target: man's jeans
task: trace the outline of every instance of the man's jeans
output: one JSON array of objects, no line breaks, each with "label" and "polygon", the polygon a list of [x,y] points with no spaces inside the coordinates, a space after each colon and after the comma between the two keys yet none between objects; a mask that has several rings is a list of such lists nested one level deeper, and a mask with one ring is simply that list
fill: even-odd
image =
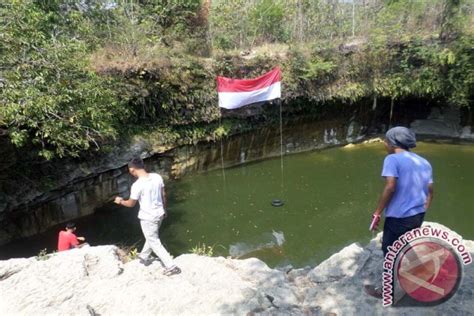
[{"label": "man's jeans", "polygon": [[158,257],[162,262],[167,269],[174,266],[173,260],[169,253],[164,247],[161,242],[159,238],[159,228],[162,221],[154,222],[144,220],[140,220],[140,224],[146,241],[143,248],[139,256],[144,260],[148,260],[150,256],[153,251]]},{"label": "man's jeans", "polygon": [[419,214],[412,216],[404,218],[400,218],[388,217],[385,219],[383,235],[382,242],[382,247],[384,258],[388,251],[387,247],[392,245],[397,239],[405,233],[422,225],[425,213],[424,212]]}]

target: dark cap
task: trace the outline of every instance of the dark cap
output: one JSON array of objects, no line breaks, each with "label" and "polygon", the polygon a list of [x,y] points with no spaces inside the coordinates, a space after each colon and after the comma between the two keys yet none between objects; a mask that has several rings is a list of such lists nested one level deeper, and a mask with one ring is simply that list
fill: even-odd
[{"label": "dark cap", "polygon": [[415,133],[406,127],[398,126],[388,130],[385,137],[388,143],[393,147],[399,147],[405,149],[413,148],[416,147],[416,138]]}]

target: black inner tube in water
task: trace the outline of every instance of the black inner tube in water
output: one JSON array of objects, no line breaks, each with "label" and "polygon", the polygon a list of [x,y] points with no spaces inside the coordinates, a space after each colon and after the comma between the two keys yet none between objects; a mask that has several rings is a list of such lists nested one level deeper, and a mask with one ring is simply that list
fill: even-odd
[{"label": "black inner tube in water", "polygon": [[271,204],[273,205],[271,206],[278,207],[283,206],[284,204],[284,202],[283,201],[278,199],[273,199],[275,200],[272,200]]}]

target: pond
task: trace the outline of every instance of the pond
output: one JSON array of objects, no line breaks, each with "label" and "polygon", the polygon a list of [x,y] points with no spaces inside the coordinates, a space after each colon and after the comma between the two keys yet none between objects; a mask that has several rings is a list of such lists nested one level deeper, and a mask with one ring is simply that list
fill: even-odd
[{"label": "pond", "polygon": [[[271,266],[291,264],[296,267],[315,265],[350,243],[357,242],[366,243],[374,236],[368,229],[371,215],[383,186],[383,181],[380,175],[383,159],[386,154],[381,143],[355,145],[351,148],[334,148],[292,155],[284,157],[282,174],[280,158],[271,159],[231,168],[187,176],[179,180],[167,183],[170,216],[161,228],[161,239],[174,256],[188,252],[197,245],[211,246],[215,255],[239,257],[258,257]],[[473,219],[474,215],[474,146],[426,143],[420,142],[414,151],[428,159],[434,167],[435,198],[425,220],[436,221],[451,228],[467,239],[474,239]],[[84,235],[92,245],[115,243],[128,246],[135,245],[140,249],[143,240],[136,215],[138,211],[110,206],[93,215],[77,220],[79,235]],[[39,235],[0,247],[0,258],[35,255],[42,249],[54,250],[59,226]],[[284,206],[275,207],[270,204],[274,198],[284,200]]]}]

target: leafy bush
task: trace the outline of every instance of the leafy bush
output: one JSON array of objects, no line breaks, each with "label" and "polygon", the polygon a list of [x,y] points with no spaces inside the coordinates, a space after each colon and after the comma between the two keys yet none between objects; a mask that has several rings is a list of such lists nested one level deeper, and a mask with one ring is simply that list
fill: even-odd
[{"label": "leafy bush", "polygon": [[190,0],[168,1],[151,0],[126,2],[94,1],[42,1],[26,0],[1,3],[0,14],[5,22],[0,25],[2,59],[0,81],[0,130],[8,129],[10,140],[17,146],[37,149],[40,155],[47,159],[70,156],[77,157],[83,152],[99,149],[119,138],[135,133],[150,134],[166,143],[193,143],[201,139],[212,140],[273,121],[278,114],[264,108],[248,122],[241,119],[223,120],[227,127],[220,129],[217,123],[221,118],[221,112],[217,105],[215,75],[241,78],[258,76],[277,65],[281,66],[283,74],[283,99],[292,106],[284,106],[285,114],[314,115],[323,103],[331,105],[352,103],[379,97],[396,101],[414,96],[458,106],[472,107],[474,79],[472,70],[474,65],[472,17],[474,5],[466,0],[406,1],[307,1]]},{"label": "leafy bush", "polygon": [[[34,2],[20,1],[2,7],[3,12],[8,8],[8,22],[2,28],[4,70],[3,74],[4,84],[1,94],[2,105],[0,111],[3,123],[9,130],[12,142],[20,147],[30,142],[41,147],[40,155],[47,159],[55,157],[76,156],[93,146],[99,148],[102,141],[114,138],[117,134],[117,125],[123,117],[128,115],[128,111],[119,100],[113,87],[114,80],[98,76],[88,68],[88,49],[84,42],[67,32],[69,27],[73,28],[83,18],[76,11],[68,11],[65,17],[59,16],[60,12],[46,10]],[[52,21],[63,20],[71,23],[60,32]],[[77,36],[82,36],[79,29]]]}]

